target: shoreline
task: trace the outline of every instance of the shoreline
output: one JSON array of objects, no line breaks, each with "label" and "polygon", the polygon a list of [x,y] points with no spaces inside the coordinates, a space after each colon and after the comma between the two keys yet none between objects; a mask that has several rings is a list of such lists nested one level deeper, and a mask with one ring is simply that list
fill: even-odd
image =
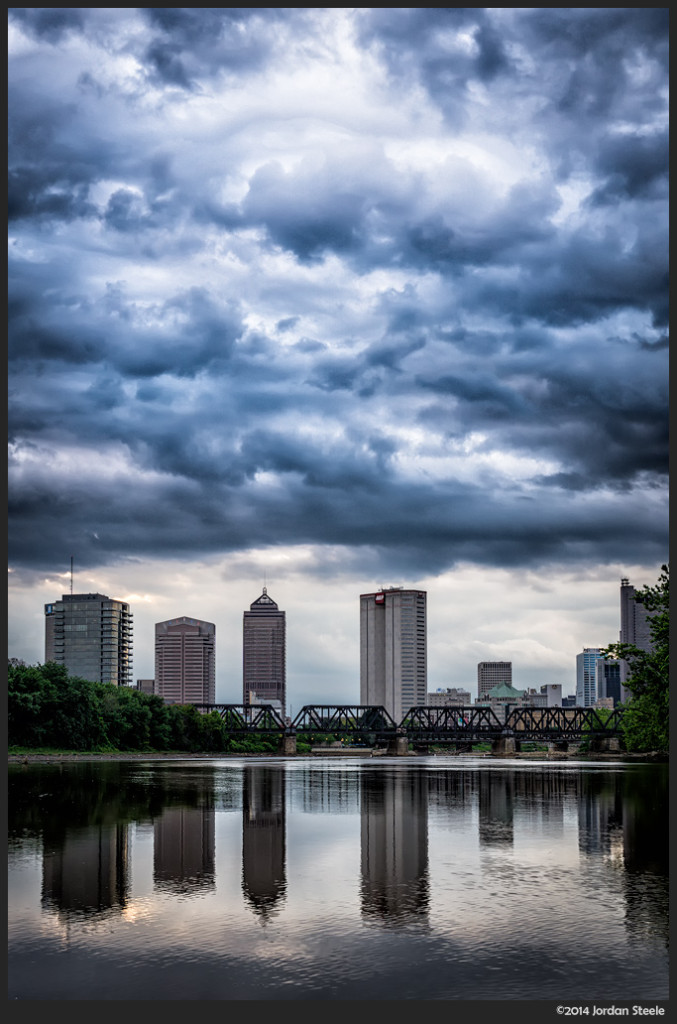
[{"label": "shoreline", "polygon": [[[8,754],[8,764],[69,763],[89,761],[99,762],[128,761],[226,760],[257,759],[334,758],[338,756],[369,759],[385,755],[365,750],[360,752],[334,751],[328,750],[323,752],[317,751],[305,754],[286,755],[279,753],[225,753],[205,752],[200,753],[186,752],[125,752],[103,753],[88,752],[76,753],[32,753]],[[404,758],[415,759],[426,757],[472,758],[478,760],[490,758],[494,760],[589,761],[668,763],[669,755],[658,752],[636,753],[625,752],[613,753],[588,753],[553,751],[526,751],[499,755],[483,752],[458,754],[451,752],[428,754],[409,753],[395,756],[400,760]]]}]

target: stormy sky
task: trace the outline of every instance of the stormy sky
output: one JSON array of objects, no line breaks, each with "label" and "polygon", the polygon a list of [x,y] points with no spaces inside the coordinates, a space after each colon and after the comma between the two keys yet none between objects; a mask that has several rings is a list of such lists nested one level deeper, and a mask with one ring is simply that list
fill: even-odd
[{"label": "stormy sky", "polygon": [[477,661],[512,657],[515,685],[572,681],[577,651],[618,639],[618,578],[653,584],[668,556],[667,8],[130,8],[10,8],[9,18],[9,654],[33,662],[44,660],[43,603],[68,592],[73,556],[76,591],[99,591],[131,602],[135,616],[134,678],[153,676],[153,622],[186,613],[217,625],[217,698],[238,701],[241,691],[241,615],[266,584],[289,618],[288,689],[297,704],[359,699],[358,594],[388,584],[428,589],[430,686],[475,685]]}]

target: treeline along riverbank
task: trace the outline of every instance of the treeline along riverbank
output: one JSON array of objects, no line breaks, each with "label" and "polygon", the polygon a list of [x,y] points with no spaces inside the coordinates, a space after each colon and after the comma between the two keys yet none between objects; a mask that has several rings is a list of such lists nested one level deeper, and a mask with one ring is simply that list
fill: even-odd
[{"label": "treeline along riverbank", "polygon": [[159,696],[147,694],[135,689],[93,682],[68,674],[64,666],[51,662],[36,666],[28,666],[19,662],[10,662],[8,668],[8,748],[25,750],[56,750],[97,753],[115,752],[256,753],[276,753],[277,737],[235,738],[229,735],[218,713],[202,714],[192,705],[167,705]]}]

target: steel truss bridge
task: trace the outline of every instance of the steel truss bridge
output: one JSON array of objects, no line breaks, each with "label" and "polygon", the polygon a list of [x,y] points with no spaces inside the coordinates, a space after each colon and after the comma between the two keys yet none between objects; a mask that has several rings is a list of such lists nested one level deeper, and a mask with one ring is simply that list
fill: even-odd
[{"label": "steel truss bridge", "polygon": [[510,738],[519,741],[576,742],[583,736],[611,738],[619,735],[624,711],[621,707],[610,711],[591,708],[535,708],[521,707],[513,708],[502,722],[491,707],[479,705],[456,707],[413,706],[397,724],[383,706],[355,705],[305,705],[292,721],[285,720],[272,705],[198,704],[196,708],[204,713],[217,712],[231,735],[292,736],[304,737],[330,735],[356,739],[373,745],[404,737],[416,746],[441,742],[467,744]]}]

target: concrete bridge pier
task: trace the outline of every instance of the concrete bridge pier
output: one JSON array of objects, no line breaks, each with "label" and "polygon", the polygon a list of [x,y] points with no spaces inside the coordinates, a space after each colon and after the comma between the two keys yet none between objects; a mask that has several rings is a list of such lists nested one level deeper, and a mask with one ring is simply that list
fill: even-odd
[{"label": "concrete bridge pier", "polygon": [[492,754],[499,756],[508,756],[516,753],[517,745],[514,737],[506,736],[501,737],[492,741]]},{"label": "concrete bridge pier", "polygon": [[615,753],[620,752],[621,748],[620,738],[617,736],[611,736],[607,737],[601,736],[591,736],[589,743],[589,751],[599,753]]},{"label": "concrete bridge pier", "polygon": [[279,753],[284,756],[295,755],[297,752],[296,737],[296,733],[283,733],[280,738]]},{"label": "concrete bridge pier", "polygon": [[389,740],[387,751],[389,755],[400,756],[407,755],[409,752],[409,745],[407,735],[397,735]]},{"label": "concrete bridge pier", "polygon": [[569,743],[566,739],[562,741],[554,741],[549,744],[550,749],[556,752],[567,752],[569,748]]}]

